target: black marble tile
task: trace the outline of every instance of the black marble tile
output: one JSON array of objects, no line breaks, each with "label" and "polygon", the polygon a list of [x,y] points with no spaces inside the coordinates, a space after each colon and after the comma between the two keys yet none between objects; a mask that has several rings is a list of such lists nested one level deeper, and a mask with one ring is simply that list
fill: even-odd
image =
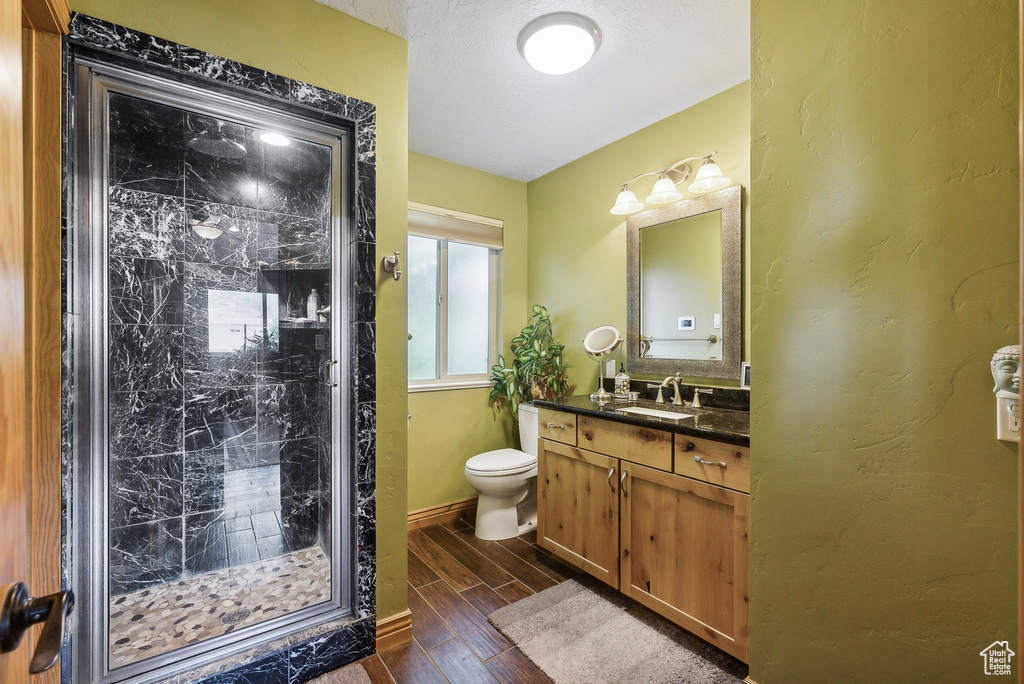
[{"label": "black marble tile", "polygon": [[180,326],[126,325],[111,325],[109,332],[109,359],[108,374],[111,391],[118,392],[179,389],[183,386],[182,366],[183,362],[183,330]]},{"label": "black marble tile", "polygon": [[180,57],[180,66],[183,71],[244,88],[257,92],[284,98],[288,97],[290,86],[289,79],[276,74],[191,48],[183,46],[179,49]]},{"label": "black marble tile", "polygon": [[110,188],[108,206],[108,246],[110,254],[115,255],[166,261],[181,261],[183,257],[183,239],[185,227],[183,199],[114,186]]},{"label": "black marble tile", "polygon": [[[259,179],[262,171],[264,146],[255,139],[256,132],[253,128],[190,112],[186,114],[185,149],[185,198],[219,204],[253,208],[257,206]],[[242,150],[234,146],[233,142],[245,148],[243,156],[236,158],[229,157],[224,154],[242,154]]]},{"label": "black marble tile", "polygon": [[198,574],[228,568],[226,534],[223,518],[220,513],[205,513],[185,516],[185,531],[184,542],[186,574]]},{"label": "black marble tile", "polygon": [[300,140],[294,139],[288,146],[276,146],[266,145],[263,151],[264,167],[258,189],[258,206],[264,211],[327,221],[331,213],[331,149],[325,146]]},{"label": "black marble tile", "polygon": [[113,460],[109,466],[110,524],[116,528],[178,516],[182,515],[182,453]]},{"label": "black marble tile", "polygon": [[79,42],[120,53],[158,65],[170,67],[177,67],[179,63],[178,44],[154,36],[136,31],[80,13],[73,13],[69,27],[69,39]]},{"label": "black marble tile", "polygon": [[259,553],[253,530],[251,529],[232,532],[227,533],[227,542],[228,558],[230,566],[235,567],[246,564],[255,562],[260,560]]},{"label": "black marble tile", "polygon": [[356,140],[357,154],[358,160],[362,163],[374,164],[376,159],[376,124],[375,109],[371,109],[364,113],[357,123]]},{"label": "black marble tile", "polygon": [[320,511],[319,504],[320,500],[319,493],[314,490],[298,496],[281,497],[282,506],[280,517],[285,546],[286,550],[290,552],[308,548],[314,545],[318,539],[319,515]]},{"label": "black marble tile", "polygon": [[284,442],[280,443],[280,475],[281,497],[285,498],[317,492],[319,488],[320,472],[319,462],[320,458],[318,439],[313,438],[302,439]]},{"label": "black marble tile", "polygon": [[374,651],[375,625],[373,619],[364,619],[351,624],[340,630],[294,647],[290,650],[290,684],[298,684],[371,655]]},{"label": "black marble tile", "polygon": [[109,141],[109,183],[113,185],[135,190],[181,197],[184,187],[184,112],[179,109],[114,92],[109,99],[108,119]]},{"label": "black marble tile", "polygon": [[357,168],[356,223],[356,229],[354,233],[354,239],[358,241],[375,243],[376,217],[376,168],[374,164],[364,163],[358,163]]},{"label": "black marble tile", "polygon": [[185,406],[185,447],[187,451],[197,451],[207,449],[235,450],[256,443],[256,411],[255,388],[249,387],[230,388],[207,388],[186,391]]},{"label": "black marble tile", "polygon": [[184,453],[184,498],[186,514],[217,511],[225,507],[225,475],[227,467],[226,456],[220,449]]},{"label": "black marble tile", "polygon": [[210,326],[190,326],[184,329],[184,380],[185,388],[251,386],[256,383],[258,363],[260,353],[258,340],[243,337],[246,332],[242,325],[223,324],[221,327],[214,326],[215,333],[223,335],[227,331],[229,340],[242,338],[241,347],[231,351],[224,350],[216,338],[211,346]]},{"label": "black marble tile", "polygon": [[275,511],[262,511],[251,516],[251,520],[254,533],[257,539],[271,538],[280,536],[282,534],[279,517]]},{"label": "black marble tile", "polygon": [[184,286],[182,262],[110,256],[108,264],[109,270],[109,311],[111,323],[119,324],[155,324],[182,325],[184,312]]},{"label": "black marble tile", "polygon": [[372,491],[375,485],[376,408],[375,403],[363,403],[358,405],[356,412],[355,429],[355,435],[356,481],[359,485],[367,487]]},{"label": "black marble tile", "polygon": [[[194,263],[215,264],[225,266],[254,267],[258,265],[258,240],[260,235],[254,209],[187,199],[185,206],[188,228],[185,232],[184,241],[185,260]],[[200,231],[222,231],[215,237],[200,235]]]},{"label": "black marble tile", "polygon": [[307,106],[323,112],[337,115],[349,119],[357,119],[359,114],[364,112],[359,106],[361,101],[304,82],[291,80],[289,98],[293,102]]},{"label": "black marble tile", "polygon": [[352,380],[356,389],[356,401],[360,403],[376,401],[376,373],[375,323],[356,323],[356,348],[354,352],[353,376]]},{"label": "black marble tile", "polygon": [[182,577],[182,518],[171,518],[165,520],[112,529],[111,534],[109,588],[111,595],[118,595],[177,580]]},{"label": "black marble tile", "polygon": [[111,393],[109,411],[109,441],[111,458],[125,458],[183,451],[183,399],[181,390],[163,390],[161,391],[123,392]]},{"label": "black marble tile", "polygon": [[216,674],[203,680],[203,684],[289,684],[289,674],[288,653],[286,649],[271,655],[223,673]]},{"label": "black marble tile", "polygon": [[256,541],[260,559],[264,561],[287,554],[288,550],[283,534],[265,537],[258,537]]},{"label": "black marble tile", "polygon": [[261,267],[279,269],[307,269],[311,268],[328,269],[331,263],[330,222],[328,217],[308,218],[265,211],[259,211],[257,259]]}]

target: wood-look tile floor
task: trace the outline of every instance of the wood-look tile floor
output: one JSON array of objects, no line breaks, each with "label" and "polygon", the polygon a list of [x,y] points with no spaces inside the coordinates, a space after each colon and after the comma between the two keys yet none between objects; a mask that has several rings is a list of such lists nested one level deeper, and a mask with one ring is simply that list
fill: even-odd
[{"label": "wood-look tile floor", "polygon": [[536,546],[536,532],[500,542],[481,541],[475,537],[471,521],[462,519],[409,532],[409,605],[412,615],[413,640],[365,659],[361,663],[374,684],[467,684],[471,683],[532,684],[550,683],[550,679],[486,621],[486,615],[501,607],[558,584],[578,574]]}]

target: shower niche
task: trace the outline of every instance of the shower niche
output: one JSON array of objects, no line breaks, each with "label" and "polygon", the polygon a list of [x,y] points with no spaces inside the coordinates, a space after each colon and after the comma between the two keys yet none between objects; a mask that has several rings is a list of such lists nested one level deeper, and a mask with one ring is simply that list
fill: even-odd
[{"label": "shower niche", "polygon": [[357,163],[353,122],[164,75],[150,69],[137,71],[79,55],[71,62],[75,124],[70,142],[74,167],[67,275],[70,325],[67,345],[73,389],[71,455],[76,489],[70,503],[75,554],[70,571],[83,608],[74,632],[76,681],[157,681],[246,652],[264,654],[328,632],[317,625],[341,625],[372,617],[360,592],[356,473],[356,381],[363,358],[355,348],[358,323],[354,306]]}]

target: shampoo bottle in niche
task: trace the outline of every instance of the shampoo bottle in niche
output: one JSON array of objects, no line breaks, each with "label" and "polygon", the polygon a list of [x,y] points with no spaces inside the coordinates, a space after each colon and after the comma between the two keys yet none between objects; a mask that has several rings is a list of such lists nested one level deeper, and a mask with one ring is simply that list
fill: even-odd
[{"label": "shampoo bottle in niche", "polygon": [[619,373],[615,377],[615,383],[614,396],[622,398],[628,398],[630,391],[630,376],[625,372],[623,364],[620,363]]},{"label": "shampoo bottle in niche", "polygon": [[320,298],[317,289],[313,288],[307,300],[306,314],[306,318],[316,322],[317,319],[317,312],[320,307]]}]

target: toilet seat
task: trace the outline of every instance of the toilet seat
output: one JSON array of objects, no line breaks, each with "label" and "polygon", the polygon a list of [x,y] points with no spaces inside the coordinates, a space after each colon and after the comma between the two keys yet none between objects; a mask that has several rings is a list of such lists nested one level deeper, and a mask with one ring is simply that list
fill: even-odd
[{"label": "toilet seat", "polygon": [[519,450],[510,448],[504,448],[483,453],[473,456],[466,462],[465,470],[479,476],[488,476],[511,475],[526,472],[537,467],[537,460],[535,456]]}]

